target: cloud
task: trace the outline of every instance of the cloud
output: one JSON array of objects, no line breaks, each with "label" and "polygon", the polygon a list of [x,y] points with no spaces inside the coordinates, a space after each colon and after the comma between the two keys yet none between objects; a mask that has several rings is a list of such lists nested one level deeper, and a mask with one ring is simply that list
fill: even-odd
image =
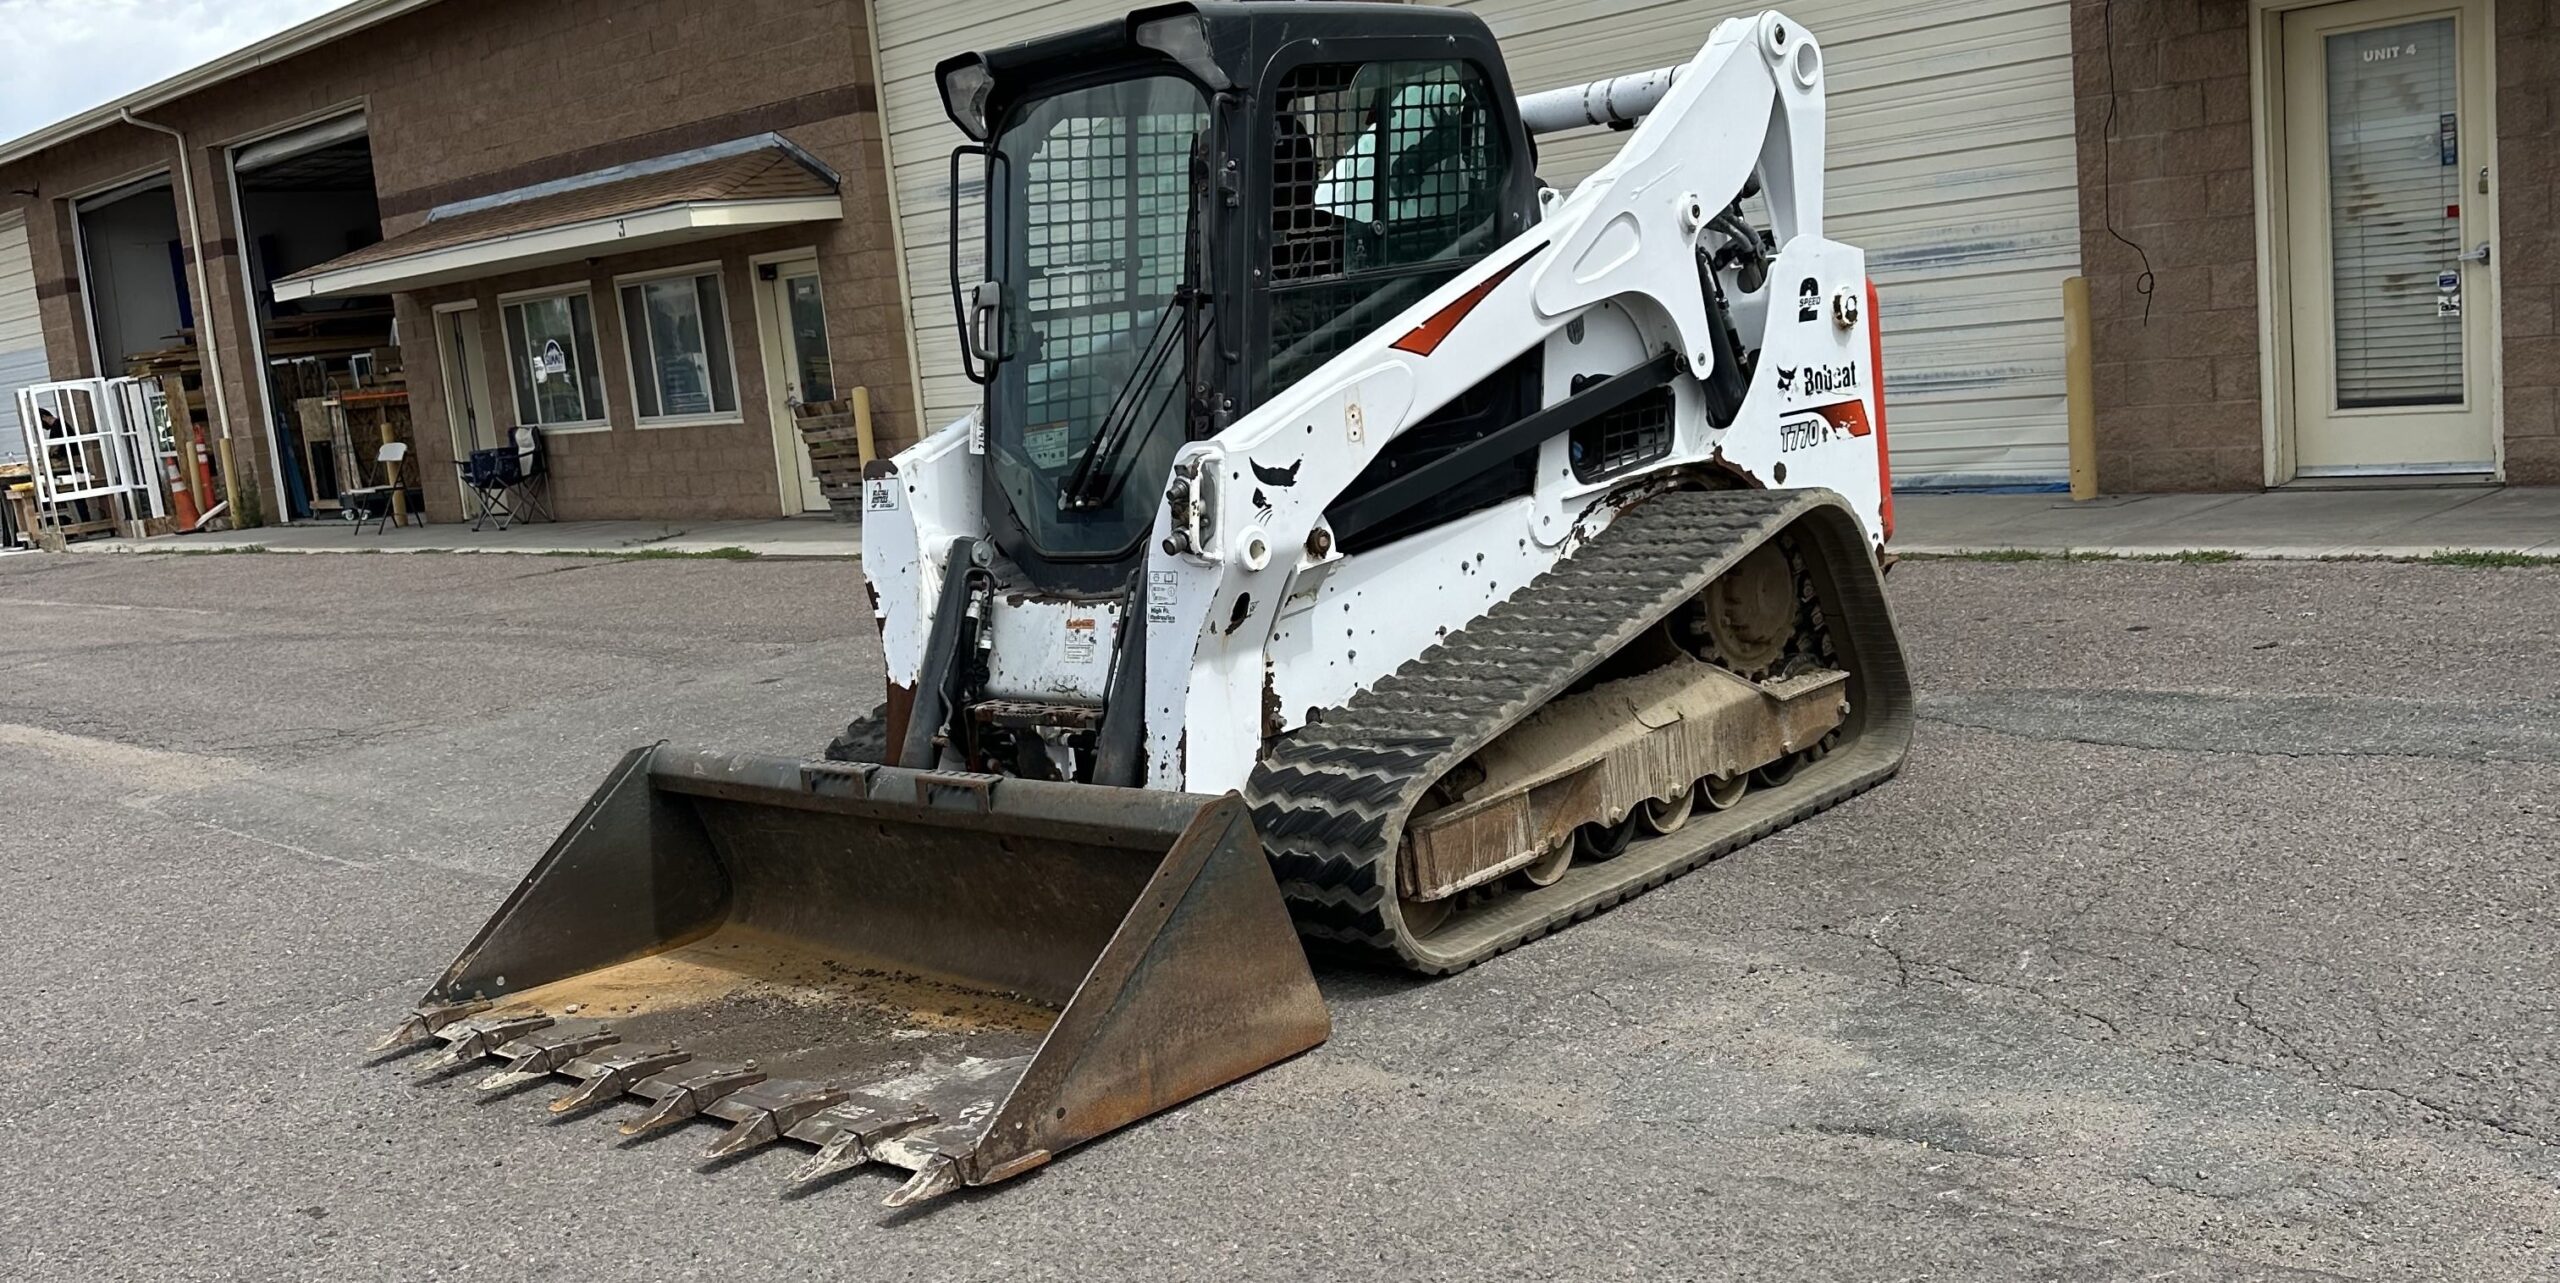
[{"label": "cloud", "polygon": [[0,26],[9,66],[0,77],[0,140],[19,137],[252,43],[338,6],[341,0],[0,0]]}]

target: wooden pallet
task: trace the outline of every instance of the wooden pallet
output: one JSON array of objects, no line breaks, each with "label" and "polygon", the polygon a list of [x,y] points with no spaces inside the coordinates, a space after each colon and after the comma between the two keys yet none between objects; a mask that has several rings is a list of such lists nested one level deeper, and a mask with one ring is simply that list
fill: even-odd
[{"label": "wooden pallet", "polygon": [[795,408],[795,422],[807,446],[823,494],[839,509],[861,502],[864,426],[852,399],[808,403]]}]

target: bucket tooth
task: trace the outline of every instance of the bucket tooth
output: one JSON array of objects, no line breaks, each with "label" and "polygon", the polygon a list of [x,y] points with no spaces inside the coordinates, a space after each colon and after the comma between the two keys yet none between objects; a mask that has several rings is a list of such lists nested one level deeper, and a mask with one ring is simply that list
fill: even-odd
[{"label": "bucket tooth", "polygon": [[788,1183],[795,1187],[812,1184],[840,1172],[864,1166],[869,1162],[863,1135],[857,1131],[844,1131],[821,1147],[817,1154],[792,1173]]},{"label": "bucket tooth", "polygon": [[795,1138],[819,1140],[819,1153],[792,1174],[790,1184],[801,1187],[871,1162],[868,1146],[886,1138],[938,1122],[932,1110],[919,1102],[892,1100],[856,1093],[848,1099],[811,1117],[805,1125],[790,1132]]},{"label": "bucket tooth", "polygon": [[452,1023],[487,1010],[494,1004],[489,1001],[477,999],[454,1003],[422,1005],[414,1009],[392,1030],[369,1048],[369,1054],[378,1054],[423,1043]]},{"label": "bucket tooth", "polygon": [[445,1054],[429,1066],[430,1072],[438,1072],[465,1064],[523,1036],[549,1027],[555,1023],[551,1017],[537,1012],[500,1016],[480,1016],[452,1023],[439,1033],[448,1043]]},{"label": "bucket tooth", "polygon": [[641,1118],[621,1126],[620,1131],[626,1138],[643,1136],[691,1119],[725,1096],[764,1081],[768,1075],[750,1066],[731,1069],[716,1069],[672,1082],[652,1110]]},{"label": "bucket tooth", "polygon": [[631,1048],[584,1058],[583,1065],[574,1062],[562,1068],[585,1079],[579,1089],[550,1103],[551,1113],[569,1113],[614,1099],[638,1083],[689,1061],[693,1057],[669,1044],[651,1047]]},{"label": "bucket tooth", "polygon": [[748,1086],[728,1095],[722,1102],[723,1112],[747,1111],[730,1130],[704,1152],[704,1161],[725,1159],[777,1141],[806,1119],[847,1099],[850,1094],[846,1089],[805,1082],[777,1082]]},{"label": "bucket tooth", "polygon": [[547,1077],[588,1053],[617,1044],[620,1037],[605,1028],[588,1031],[553,1031],[546,1035],[516,1039],[498,1048],[498,1054],[510,1058],[502,1070],[480,1081],[477,1085],[483,1091],[500,1091]]},{"label": "bucket tooth", "polygon": [[884,1205],[893,1209],[902,1208],[941,1197],[960,1188],[963,1182],[958,1161],[945,1153],[929,1157],[914,1173],[907,1182],[884,1199]]}]

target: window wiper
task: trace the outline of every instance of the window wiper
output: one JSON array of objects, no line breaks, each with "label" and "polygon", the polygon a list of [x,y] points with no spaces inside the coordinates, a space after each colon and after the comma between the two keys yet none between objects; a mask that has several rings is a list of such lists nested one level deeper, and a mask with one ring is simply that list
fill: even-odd
[{"label": "window wiper", "polygon": [[[1109,504],[1119,491],[1114,463],[1141,425],[1143,405],[1188,325],[1195,292],[1188,285],[1176,287],[1151,330],[1128,382],[1124,384],[1061,489],[1060,507],[1064,511],[1088,510]],[[1170,388],[1154,414],[1144,416],[1142,442],[1151,435],[1182,388]],[[1185,318],[1179,331],[1172,324],[1178,314]]]}]

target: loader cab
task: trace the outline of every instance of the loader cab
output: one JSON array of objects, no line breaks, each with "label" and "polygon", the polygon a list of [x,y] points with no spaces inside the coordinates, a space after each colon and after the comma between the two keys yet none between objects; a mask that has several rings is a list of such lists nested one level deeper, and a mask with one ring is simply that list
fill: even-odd
[{"label": "loader cab", "polygon": [[[1438,7],[1348,3],[1197,3],[1142,9],[1121,20],[946,61],[937,69],[947,113],[973,141],[952,155],[952,266],[957,328],[971,377],[985,387],[986,509],[997,546],[1035,589],[1097,593],[1124,588],[1142,557],[1175,452],[1186,441],[1208,438],[1532,224],[1537,210],[1532,154],[1496,42],[1479,17]],[[1518,412],[1513,395],[1471,399],[1459,412],[1498,417]]]}]

